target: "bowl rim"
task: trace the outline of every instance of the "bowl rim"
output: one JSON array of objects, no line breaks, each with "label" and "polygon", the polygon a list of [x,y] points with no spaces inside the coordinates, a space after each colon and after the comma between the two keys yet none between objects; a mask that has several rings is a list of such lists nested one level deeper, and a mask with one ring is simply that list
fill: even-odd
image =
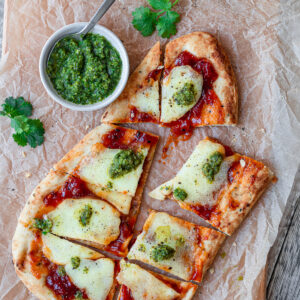
[{"label": "bowl rim", "polygon": [[39,68],[40,78],[49,96],[55,101],[63,106],[76,111],[92,111],[104,108],[116,100],[126,86],[129,74],[129,60],[127,52],[122,42],[112,31],[101,25],[97,24],[95,26],[90,32],[104,36],[119,53],[122,61],[122,70],[119,82],[112,93],[106,98],[99,102],[85,105],[73,103],[61,97],[54,88],[50,79],[46,72],[47,60],[50,51],[55,43],[60,39],[71,34],[77,32],[89,22],[76,22],[65,26],[54,32],[48,39],[44,45],[40,55],[39,64]]}]

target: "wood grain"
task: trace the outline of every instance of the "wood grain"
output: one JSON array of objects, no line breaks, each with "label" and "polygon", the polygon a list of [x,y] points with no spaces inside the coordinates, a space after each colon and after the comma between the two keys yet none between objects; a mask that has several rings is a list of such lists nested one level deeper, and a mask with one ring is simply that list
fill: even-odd
[{"label": "wood grain", "polygon": [[268,262],[267,285],[267,299],[270,300],[282,300],[280,299],[289,300],[293,300],[300,299],[300,221],[300,179],[299,181],[300,174],[299,170],[294,183],[292,194],[289,199],[280,225],[277,239],[270,251]]}]

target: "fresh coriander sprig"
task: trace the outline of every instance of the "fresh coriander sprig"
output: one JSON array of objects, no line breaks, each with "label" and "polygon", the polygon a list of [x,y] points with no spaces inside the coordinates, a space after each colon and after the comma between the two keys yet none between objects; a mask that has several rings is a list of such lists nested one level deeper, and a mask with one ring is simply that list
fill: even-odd
[{"label": "fresh coriander sprig", "polygon": [[179,0],[172,2],[169,0],[147,0],[148,2],[155,11],[150,10],[150,8],[141,6],[141,7],[134,9],[136,10],[132,13],[133,17],[132,23],[135,28],[140,31],[143,36],[149,36],[157,29],[159,35],[164,38],[168,38],[172,35],[176,34],[177,30],[176,25],[180,20],[180,15],[176,12],[171,10],[178,2]]},{"label": "fresh coriander sprig", "polygon": [[32,106],[29,102],[25,101],[23,97],[14,98],[9,96],[2,105],[3,110],[0,112],[0,116],[8,116],[11,120],[11,127],[15,129],[15,133],[13,134],[13,138],[16,143],[21,146],[24,146],[28,144],[33,148],[37,146],[42,144],[44,140],[44,135],[45,131],[42,122],[38,119],[29,119],[28,117],[32,115]]}]

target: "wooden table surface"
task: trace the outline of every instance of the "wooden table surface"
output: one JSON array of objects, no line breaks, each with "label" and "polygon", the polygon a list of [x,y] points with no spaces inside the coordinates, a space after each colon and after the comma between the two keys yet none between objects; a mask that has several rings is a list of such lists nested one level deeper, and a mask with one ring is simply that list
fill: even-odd
[{"label": "wooden table surface", "polygon": [[[297,181],[295,181],[293,191],[288,201],[279,229],[279,233],[275,242],[269,253],[267,273],[267,290],[266,292],[268,300],[300,300],[300,169],[299,171],[299,177]],[[0,0],[0,28],[2,28],[3,19],[3,12],[4,0]],[[0,48],[1,50],[2,38],[2,29],[0,30]]]}]

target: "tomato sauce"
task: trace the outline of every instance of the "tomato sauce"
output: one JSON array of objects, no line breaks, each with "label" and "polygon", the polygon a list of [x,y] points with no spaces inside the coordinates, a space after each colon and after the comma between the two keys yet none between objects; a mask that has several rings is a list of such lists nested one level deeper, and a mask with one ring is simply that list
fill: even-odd
[{"label": "tomato sauce", "polygon": [[212,214],[216,214],[217,205],[212,206],[206,205],[192,205],[190,206],[193,211],[201,217],[206,220],[210,220],[212,215]]},{"label": "tomato sauce", "polygon": [[107,133],[108,134],[103,135],[102,140],[103,145],[107,148],[114,149],[127,149],[133,147],[145,145],[152,145],[156,144],[158,140],[158,136],[153,136],[146,133],[140,132],[139,131],[133,136],[129,137],[129,139],[126,135],[127,128],[116,128]]},{"label": "tomato sauce", "polygon": [[136,218],[131,218],[131,220],[126,216],[121,216],[120,232],[119,236],[116,240],[111,242],[110,244],[105,247],[105,250],[115,254],[118,255],[124,256],[124,253],[127,247],[127,243],[126,242],[132,237],[133,233],[134,226],[135,224]]},{"label": "tomato sauce", "polygon": [[158,80],[160,75],[162,71],[162,68],[160,67],[157,68],[149,72],[146,78],[147,79],[154,79],[152,80],[156,81]]},{"label": "tomato sauce", "polygon": [[150,122],[155,123],[159,122],[150,114],[145,112],[142,112],[138,111],[136,107],[132,107],[129,114],[131,123],[132,122]]},{"label": "tomato sauce", "polygon": [[71,177],[67,179],[63,186],[57,191],[52,192],[48,194],[48,195],[44,197],[43,201],[46,206],[51,206],[55,207],[59,205],[64,199],[71,198],[78,198],[92,195],[91,191],[87,188],[86,183],[78,177],[74,176],[71,176]]},{"label": "tomato sauce", "polygon": [[88,297],[84,290],[80,289],[74,285],[68,275],[60,276],[58,272],[58,265],[53,263],[45,257],[42,251],[43,244],[40,232],[35,232],[35,239],[32,241],[30,251],[28,255],[30,260],[31,270],[32,274],[39,280],[44,274],[45,278],[45,285],[50,289],[58,296],[60,296],[64,299],[68,300],[75,299],[75,295],[80,292],[83,299],[88,299]]},{"label": "tomato sauce", "polygon": [[133,296],[132,295],[131,291],[126,285],[122,285],[121,290],[120,288],[119,300],[134,300]]},{"label": "tomato sauce", "polygon": [[163,158],[165,158],[170,144],[179,140],[188,140],[192,135],[194,127],[202,125],[220,124],[224,123],[224,109],[218,97],[213,89],[213,83],[218,79],[218,75],[211,62],[204,58],[198,58],[187,51],[183,51],[176,59],[173,65],[164,70],[164,76],[166,77],[174,67],[179,66],[188,65],[203,76],[203,90],[200,98],[194,107],[178,120],[168,123],[161,124],[164,126],[170,127],[170,134],[163,150]]},{"label": "tomato sauce", "polygon": [[49,272],[46,278],[46,286],[53,291],[56,295],[61,297],[64,299],[68,300],[75,299],[75,295],[79,293],[81,294],[83,300],[84,299],[88,299],[88,297],[84,290],[82,290],[75,286],[71,281],[68,275],[61,276],[58,272],[58,266],[55,264],[51,264],[49,268]]}]

